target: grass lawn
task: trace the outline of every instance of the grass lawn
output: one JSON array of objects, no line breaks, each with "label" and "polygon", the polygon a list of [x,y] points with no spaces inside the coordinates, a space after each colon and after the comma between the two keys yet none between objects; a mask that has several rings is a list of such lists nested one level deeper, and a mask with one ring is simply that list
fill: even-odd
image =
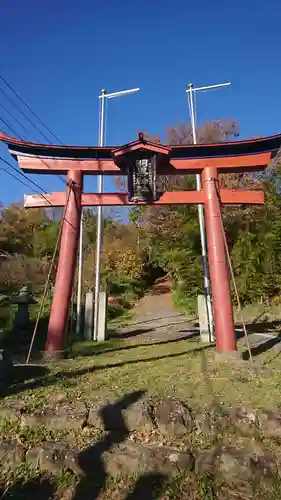
[{"label": "grass lawn", "polygon": [[[64,392],[67,397],[72,399],[83,398],[86,402],[99,397],[119,397],[128,392],[142,389],[152,396],[174,396],[188,402],[193,406],[218,402],[228,405],[244,405],[256,408],[264,408],[281,406],[281,356],[277,345],[255,357],[253,365],[246,361],[227,363],[217,361],[214,347],[200,345],[198,339],[172,341],[143,346],[134,340],[122,340],[115,337],[101,344],[90,342],[77,343],[73,345],[72,358],[47,365],[48,373],[34,381],[27,380],[13,385],[7,389],[7,397],[18,397],[33,401],[38,406],[57,401],[57,393]],[[244,340],[239,340],[238,347],[241,353],[246,351]]]},{"label": "grass lawn", "polygon": [[[69,359],[56,362],[50,362],[45,365],[47,372],[39,376],[26,376],[14,382],[3,390],[3,403],[16,399],[24,400],[30,409],[39,409],[49,404],[54,405],[63,400],[71,402],[84,401],[88,406],[94,405],[96,401],[108,399],[114,402],[128,393],[143,390],[149,396],[156,398],[171,396],[186,402],[194,410],[207,406],[243,406],[249,409],[268,409],[281,407],[281,354],[279,354],[279,341],[268,338],[266,349],[255,356],[253,365],[249,361],[227,362],[218,361],[214,347],[201,345],[198,338],[166,341],[153,344],[142,344],[139,336],[124,340],[119,337],[115,329],[120,323],[120,319],[109,326],[115,334],[106,342],[98,344],[91,342],[78,342],[73,345]],[[169,480],[162,490],[162,496],[154,496],[148,498],[202,500],[268,499],[276,500],[281,498],[281,482],[267,496],[266,489],[256,492],[253,496],[225,486],[216,484],[214,478],[194,473],[190,473]],[[51,477],[34,470],[27,464],[24,464],[12,472],[8,489],[6,478],[2,488],[7,492],[2,495],[0,483],[0,498],[31,498],[36,494],[42,495],[42,484],[54,490],[54,495],[45,498],[68,500],[83,500],[72,496],[77,478],[65,471]],[[21,440],[33,446],[44,440],[57,439],[70,439],[83,447],[87,443],[100,439],[93,430],[82,433],[80,429],[67,436],[64,431],[53,435],[41,428],[36,430],[19,428],[10,423],[0,421],[0,435],[4,438],[8,436]],[[127,497],[129,488],[133,489],[137,478],[127,478],[123,476],[118,479],[109,478],[101,498],[105,500],[113,499],[142,498],[137,496]],[[181,446],[197,445],[204,448],[213,445],[213,437],[205,435],[201,444],[200,439],[195,436],[196,443],[188,443],[185,437],[174,443],[166,443]],[[223,436],[228,442],[243,446],[245,438],[233,434]],[[245,340],[238,341],[238,349],[241,354],[246,352]],[[274,443],[274,452],[278,451],[279,443]],[[270,449],[271,443],[265,443]]]}]

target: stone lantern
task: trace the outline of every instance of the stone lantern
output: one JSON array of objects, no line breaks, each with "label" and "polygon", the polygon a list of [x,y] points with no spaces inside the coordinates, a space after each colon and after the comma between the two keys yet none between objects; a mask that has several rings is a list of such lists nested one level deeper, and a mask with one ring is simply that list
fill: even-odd
[{"label": "stone lantern", "polygon": [[30,326],[29,307],[30,304],[34,304],[37,302],[34,297],[30,294],[27,286],[23,286],[19,293],[19,295],[11,298],[11,303],[18,305],[18,309],[15,315],[14,322],[14,330],[24,331],[28,330],[29,326]]}]

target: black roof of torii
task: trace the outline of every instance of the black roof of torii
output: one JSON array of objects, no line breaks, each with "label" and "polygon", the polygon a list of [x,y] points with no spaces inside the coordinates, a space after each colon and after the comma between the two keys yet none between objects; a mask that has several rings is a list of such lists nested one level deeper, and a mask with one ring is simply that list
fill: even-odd
[{"label": "black roof of torii", "polygon": [[[276,153],[279,149],[281,145],[281,133],[273,136],[239,141],[208,144],[186,145],[167,145],[157,144],[161,149],[161,146],[166,149],[170,158],[203,158],[232,156],[247,155],[268,152]],[[32,156],[48,158],[75,159],[101,159],[108,160],[112,159],[114,151],[119,149],[119,146],[109,146],[105,147],[91,146],[71,146],[42,144],[24,141],[0,133],[0,140],[8,145],[10,153],[14,156]],[[141,134],[139,140],[129,143],[128,147],[137,144],[157,145],[150,141],[146,141]]]}]

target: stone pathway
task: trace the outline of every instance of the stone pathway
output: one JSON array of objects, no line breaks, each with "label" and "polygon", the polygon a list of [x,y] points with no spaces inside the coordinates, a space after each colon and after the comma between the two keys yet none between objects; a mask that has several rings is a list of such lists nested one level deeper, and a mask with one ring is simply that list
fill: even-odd
[{"label": "stone pathway", "polygon": [[150,343],[175,340],[182,338],[191,337],[198,334],[198,330],[194,328],[192,324],[186,319],[186,317],[175,310],[172,304],[172,296],[170,292],[166,293],[157,293],[156,287],[154,287],[151,295],[146,296],[137,303],[134,317],[131,323],[126,327],[119,330],[120,336],[124,338],[133,339],[138,343]]}]

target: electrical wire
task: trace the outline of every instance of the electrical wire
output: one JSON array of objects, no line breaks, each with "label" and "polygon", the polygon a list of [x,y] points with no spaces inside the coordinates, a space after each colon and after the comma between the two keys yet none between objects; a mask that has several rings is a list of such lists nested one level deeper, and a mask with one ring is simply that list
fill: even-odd
[{"label": "electrical wire", "polygon": [[[17,132],[16,131],[13,127],[8,124],[10,123],[5,122],[5,121],[0,115],[0,120],[3,121],[4,124],[9,127],[12,132],[13,133],[17,136],[22,140],[23,140],[23,137]],[[47,168],[51,169],[51,166],[44,160],[43,159],[38,157],[39,156],[34,156],[37,158],[43,163],[47,166]],[[66,185],[66,183],[64,179],[61,175],[57,174],[58,179],[65,185]]]},{"label": "electrical wire", "polygon": [[32,114],[56,140],[61,144],[62,144],[59,138],[58,137],[47,124],[42,121],[41,119],[27,103],[16,91],[7,81],[1,74],[0,77],[0,78],[6,85],[18,98],[26,107]]},{"label": "electrical wire", "polygon": [[29,134],[29,132],[27,128],[25,128],[25,126],[11,113],[9,109],[4,106],[3,103],[0,103],[0,107],[14,120],[18,123],[18,125],[24,129],[25,133]]},{"label": "electrical wire", "polygon": [[[19,139],[23,140],[23,137],[17,132],[16,131],[9,123],[5,122],[5,121],[0,115],[0,120],[7,126],[9,127],[13,134],[14,134],[19,137]],[[64,179],[61,175],[57,174],[56,176],[65,186],[66,184],[66,183]],[[50,169],[53,167],[50,167],[46,161],[41,158],[40,159],[45,166]],[[38,158],[38,156],[35,157]]]},{"label": "electrical wire", "polygon": [[0,87],[0,91],[11,104],[18,110],[33,127],[47,140],[48,144],[51,144],[51,142],[48,138],[30,119],[27,115],[28,114],[24,113],[14,100],[10,98],[10,96],[1,88]]},{"label": "electrical wire", "polygon": [[7,170],[2,167],[0,167],[0,171],[1,170],[11,177],[18,181],[19,182],[23,185],[27,187],[29,188],[27,189],[31,189],[34,193],[38,194],[39,193],[32,188],[26,183]]},{"label": "electrical wire", "polygon": [[6,120],[2,117],[0,117],[0,119],[4,124],[7,127],[19,138],[20,138],[20,134],[11,126],[10,122]]},{"label": "electrical wire", "polygon": [[[24,173],[19,170],[13,165],[8,161],[4,159],[4,158],[0,156],[0,160],[1,160],[6,164],[12,169],[24,178],[29,182],[34,185],[37,189],[42,190],[45,194],[49,194],[43,188],[34,181],[33,180],[28,178]],[[46,197],[45,199],[51,204],[51,203]],[[41,193],[36,193],[43,196],[45,196]]]},{"label": "electrical wire", "polygon": [[[38,116],[26,102],[19,95],[7,81],[0,74],[0,78],[8,87],[18,98],[27,108],[53,136],[61,144],[62,144],[60,140],[44,122]],[[1,87],[0,90],[5,97],[12,103],[29,122],[51,145],[51,142],[45,134],[40,131],[40,130],[29,118],[21,109],[13,99],[8,95]],[[7,124],[10,129],[22,140],[25,139],[18,133],[12,127]],[[56,175],[65,186],[66,184],[64,179],[61,175],[58,174]],[[41,160],[48,168],[52,168],[47,164],[47,162],[42,159]],[[3,118],[0,119],[4,122]]]},{"label": "electrical wire", "polygon": [[[30,179],[22,172],[15,167],[9,162],[2,157],[0,155],[0,160],[1,160],[9,166],[16,172],[19,174],[39,189],[43,189],[38,184]],[[45,199],[45,200],[50,206],[54,208],[54,206],[51,202],[45,195],[49,194],[44,190],[44,195],[43,193],[39,193],[37,192],[38,195]],[[65,220],[72,228],[73,226],[66,218]],[[69,186],[66,182],[66,186],[69,187]]]},{"label": "electrical wire", "polygon": [[[44,123],[30,107],[18,94],[6,80],[0,75],[0,79],[5,82],[9,89],[13,91],[13,92],[25,105],[29,110],[47,129],[57,140],[59,140],[47,125],[44,124]],[[0,88],[0,90],[21,113],[31,124],[40,133],[44,136],[46,140],[50,143],[50,141],[39,129],[27,116],[8,95],[4,90]],[[1,117],[0,118],[9,128],[12,132],[22,140],[23,140],[23,137]],[[58,179],[66,186],[67,185],[64,178],[57,174]],[[46,161],[41,158],[40,160],[50,169],[51,168]],[[46,193],[47,192],[40,187],[38,188]],[[33,184],[35,182],[29,181]],[[48,199],[49,204],[51,204]]]}]

